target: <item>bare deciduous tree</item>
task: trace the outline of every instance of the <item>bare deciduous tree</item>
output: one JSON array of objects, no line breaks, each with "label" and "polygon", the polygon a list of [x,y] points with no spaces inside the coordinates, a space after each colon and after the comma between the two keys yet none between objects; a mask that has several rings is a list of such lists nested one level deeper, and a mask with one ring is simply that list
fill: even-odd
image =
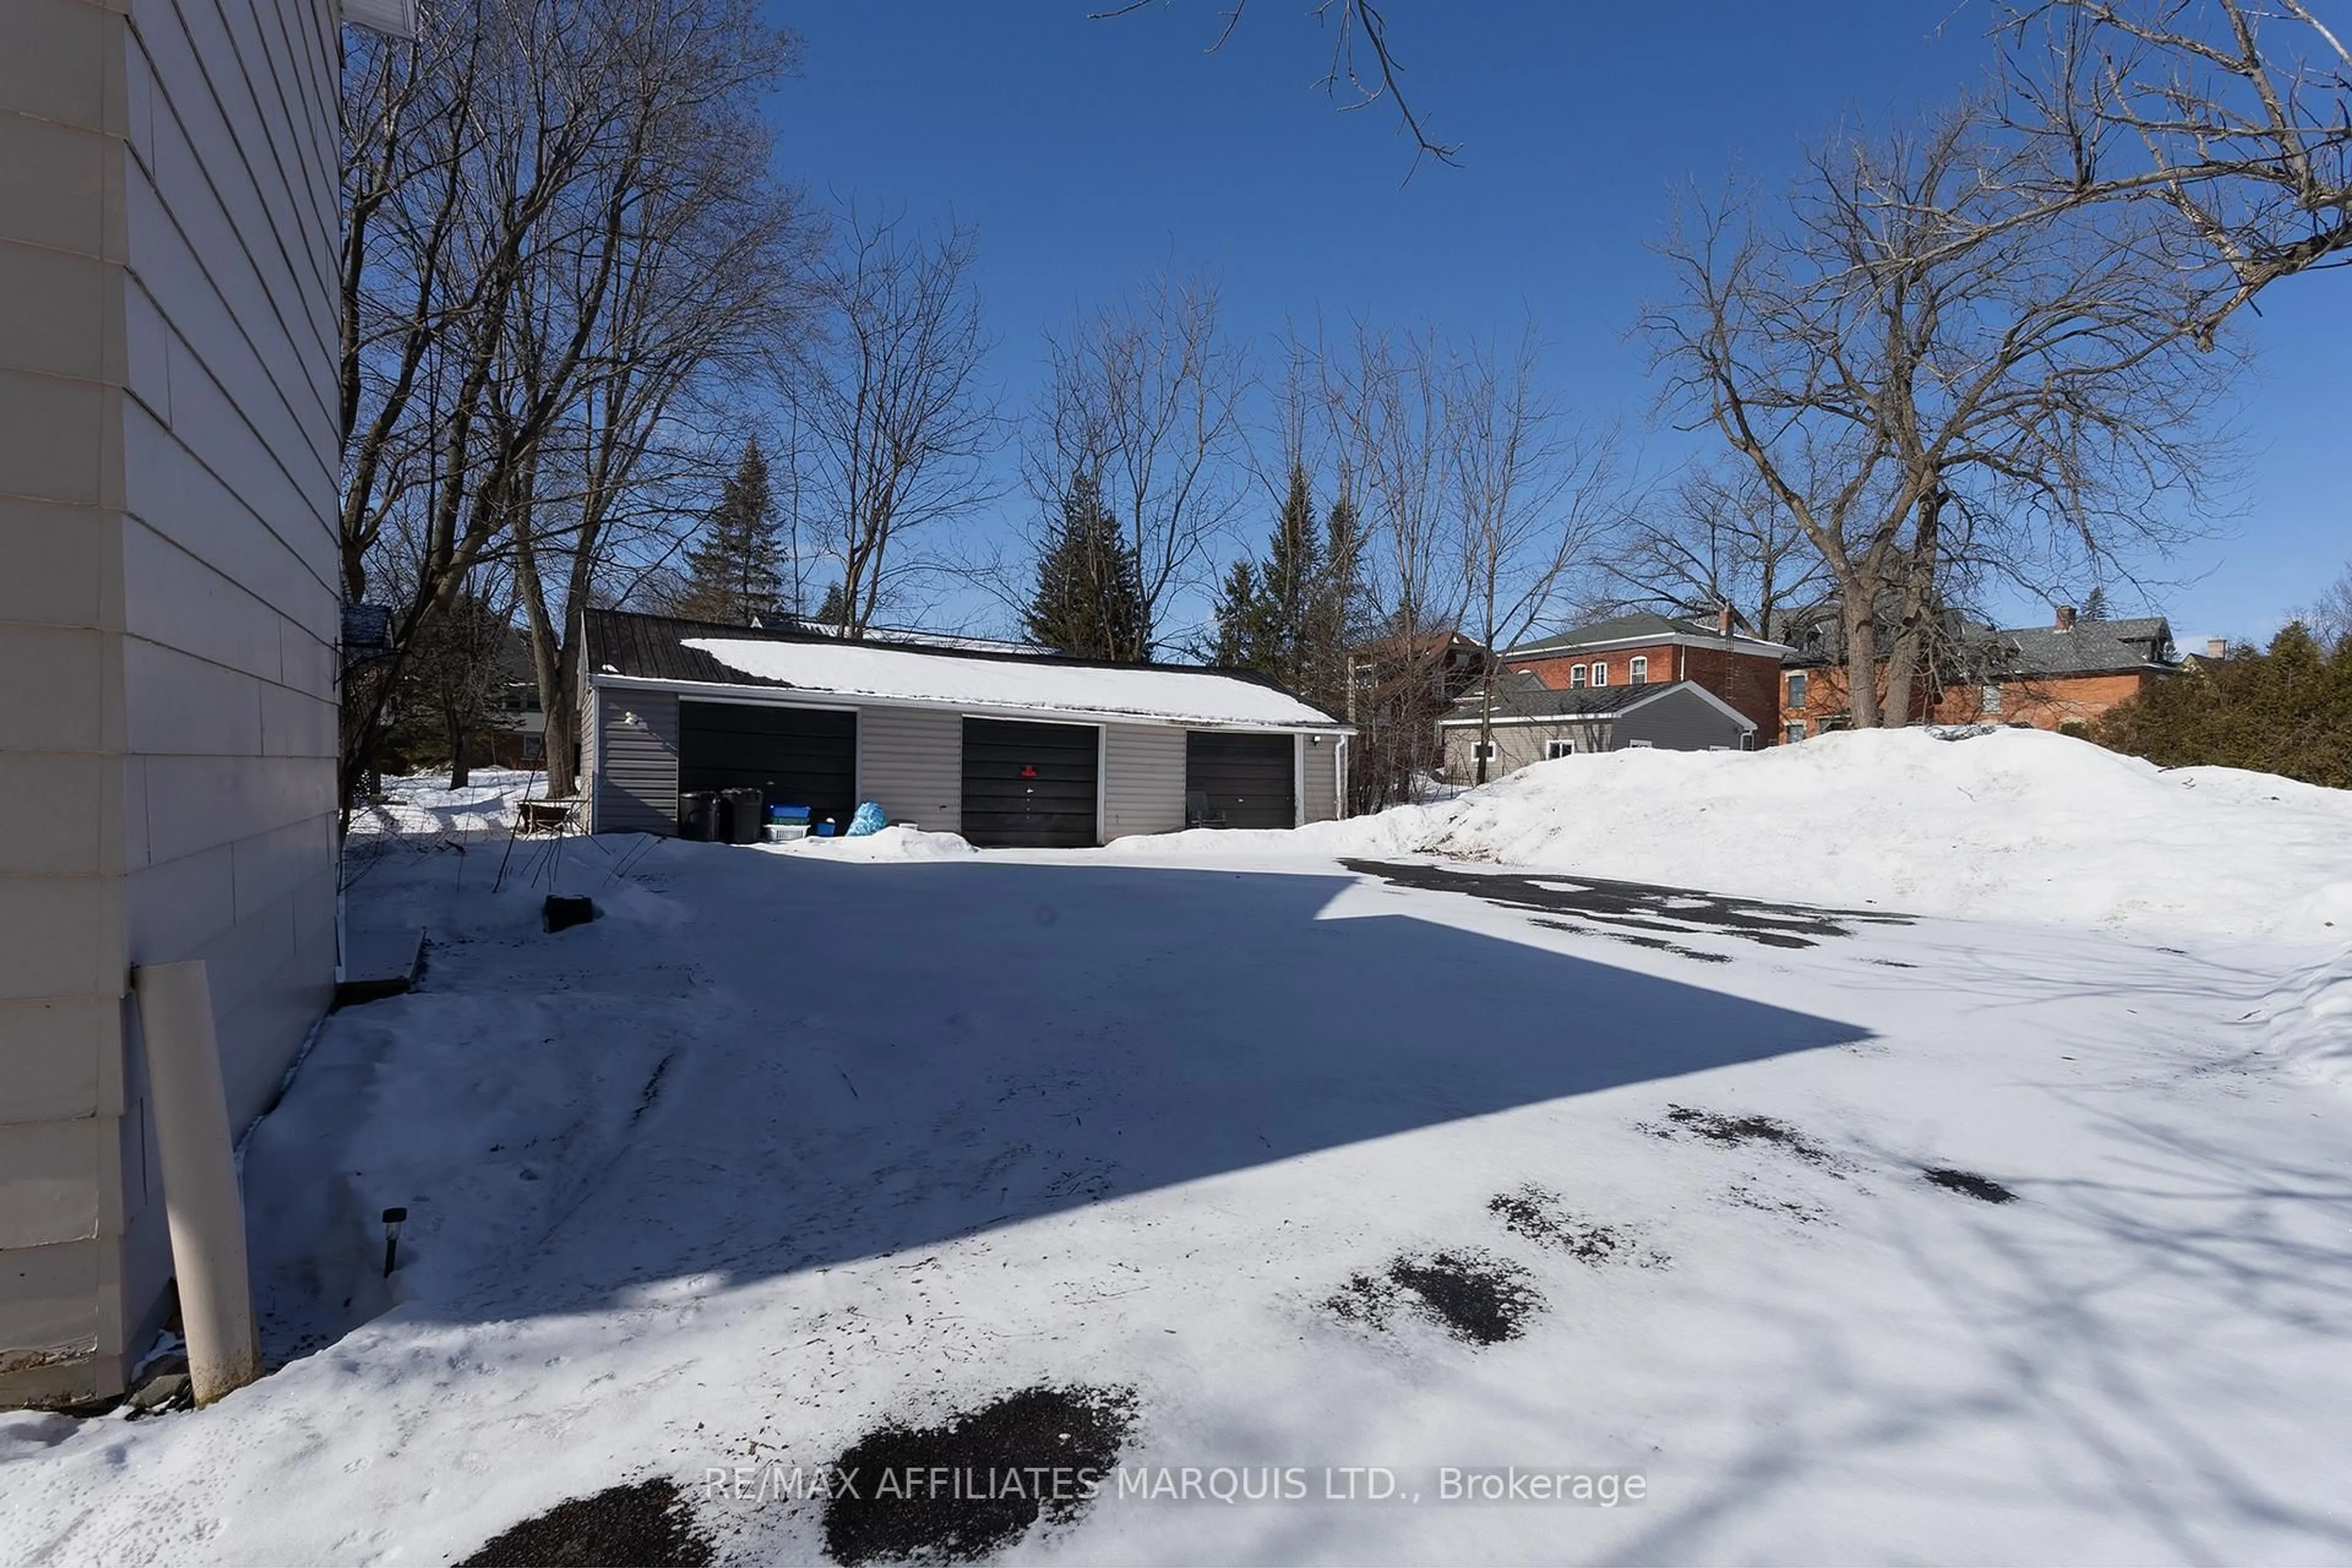
[{"label": "bare deciduous tree", "polygon": [[681,131],[692,120],[706,131],[790,68],[793,40],[761,21],[749,0],[460,0],[433,9],[415,44],[359,39],[346,72],[341,417],[345,435],[342,542],[345,593],[361,599],[373,584],[396,585],[393,657],[358,704],[345,703],[345,797],[379,735],[399,662],[429,617],[451,605],[476,567],[538,537],[541,520],[554,511],[577,533],[581,510],[546,507],[541,493],[559,431],[580,414],[586,386],[612,386],[609,327],[652,251],[681,236],[660,226],[692,158],[712,153]]},{"label": "bare deciduous tree", "polygon": [[1718,464],[1691,468],[1665,490],[1637,504],[1612,542],[1604,567],[1611,584],[1606,599],[1612,609],[1651,609],[1675,616],[1711,616],[1728,605],[1736,619],[1764,637],[1775,636],[1791,613],[1815,604],[1826,589],[1824,573],[1792,513],[1748,470]]},{"label": "bare deciduous tree", "polygon": [[[1375,0],[1316,0],[1309,14],[1332,30],[1333,44],[1327,68],[1317,85],[1328,97],[1346,97],[1341,112],[1357,111],[1386,100],[1391,105],[1403,132],[1414,144],[1414,168],[1425,158],[1444,163],[1458,163],[1460,145],[1438,141],[1401,85],[1402,68],[1391,44],[1383,6]],[[1208,50],[1218,51],[1243,22],[1250,0],[1228,0],[1220,12],[1220,27]],[[1097,20],[1127,16],[1148,7],[1154,0],[1123,0],[1090,15]]]},{"label": "bare deciduous tree", "polygon": [[2042,154],[2031,189],[2047,203],[2063,205],[2121,201],[2158,204],[2176,221],[2158,233],[2174,241],[2169,252],[2201,281],[2182,324],[2209,347],[2224,321],[2277,280],[2352,260],[2352,37],[2331,28],[2310,0],[2022,0],[2003,5],[2004,72],[2013,120]]},{"label": "bare deciduous tree", "polygon": [[2352,563],[2347,563],[2342,574],[2327,587],[2313,604],[2297,612],[2294,618],[2305,624],[2325,649],[2336,650],[2352,637]]},{"label": "bare deciduous tree", "polygon": [[982,379],[987,347],[972,272],[978,242],[973,229],[951,225],[935,234],[919,232],[899,216],[866,216],[853,209],[843,215],[833,251],[818,268],[814,295],[821,325],[787,370],[783,391],[794,416],[782,462],[797,478],[804,533],[838,574],[838,592],[828,595],[833,622],[845,636],[861,637],[879,609],[939,563],[919,551],[921,532],[987,500],[981,467],[1001,440],[995,394]]},{"label": "bare deciduous tree", "polygon": [[[1507,350],[1475,342],[1462,352],[1447,374],[1445,425],[1466,600],[1465,628],[1487,651],[1499,653],[1555,611],[1573,573],[1588,567],[1591,549],[1624,515],[1614,436],[1573,427],[1539,380],[1539,342],[1530,330]],[[1492,752],[1496,670],[1478,684],[1480,725],[1475,783],[1486,783]]]},{"label": "bare deciduous tree", "polygon": [[1681,292],[1643,317],[1674,407],[1716,430],[1801,530],[1839,599],[1853,724],[1906,723],[1945,580],[1962,563],[2052,597],[2054,584],[2127,574],[2134,552],[2169,545],[2200,524],[2197,503],[2217,464],[2200,430],[2224,367],[2189,350],[2178,330],[2186,283],[2153,256],[2127,211],[2084,208],[2019,223],[2011,153],[1972,103],[1913,133],[1837,142],[1811,156],[1783,220],[1769,222],[1750,205],[1693,206],[1663,247]]},{"label": "bare deciduous tree", "polygon": [[1241,477],[1248,457],[1243,404],[1253,381],[1249,355],[1222,331],[1218,288],[1208,279],[1163,274],[1150,279],[1132,299],[1079,314],[1068,329],[1047,340],[1048,378],[1024,455],[1024,478],[1043,505],[1055,509],[1073,473],[1088,474],[1127,531],[1140,575],[1147,614],[1146,647],[1170,639],[1166,617],[1175,599],[1206,576],[1213,549],[1246,494]]},{"label": "bare deciduous tree", "polygon": [[1453,696],[1459,632],[1470,592],[1454,500],[1447,350],[1433,328],[1407,333],[1359,322],[1342,349],[1317,343],[1326,415],[1331,426],[1339,494],[1351,503],[1361,531],[1360,599],[1368,637],[1349,668],[1350,716],[1362,731],[1351,752],[1359,807],[1375,810],[1406,798],[1440,763],[1436,722]]}]

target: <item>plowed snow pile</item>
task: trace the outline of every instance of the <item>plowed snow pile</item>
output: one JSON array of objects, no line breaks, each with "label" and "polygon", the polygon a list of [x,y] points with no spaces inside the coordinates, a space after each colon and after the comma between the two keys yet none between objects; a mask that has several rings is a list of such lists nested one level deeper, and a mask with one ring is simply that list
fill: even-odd
[{"label": "plowed snow pile", "polygon": [[[1339,855],[1427,854],[1832,904],[1875,904],[1914,912],[2321,942],[2352,941],[2352,795],[2258,773],[2211,768],[2165,770],[2063,735],[2003,729],[1955,740],[1919,731],[1840,733],[1754,753],[1625,751],[1545,762],[1443,804],[1262,837]],[[1188,851],[1197,840],[1239,835],[1182,835]]]}]

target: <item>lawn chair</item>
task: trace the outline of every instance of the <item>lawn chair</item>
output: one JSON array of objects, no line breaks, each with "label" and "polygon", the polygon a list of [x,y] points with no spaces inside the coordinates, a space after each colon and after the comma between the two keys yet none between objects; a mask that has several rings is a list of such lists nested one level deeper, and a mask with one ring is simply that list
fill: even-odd
[{"label": "lawn chair", "polygon": [[577,800],[523,800],[516,803],[518,830],[526,834],[543,832],[564,833],[572,827],[578,804]]},{"label": "lawn chair", "polygon": [[1204,792],[1188,793],[1185,797],[1186,827],[1191,828],[1221,828],[1226,826],[1226,818],[1223,811],[1212,811],[1209,795]]}]

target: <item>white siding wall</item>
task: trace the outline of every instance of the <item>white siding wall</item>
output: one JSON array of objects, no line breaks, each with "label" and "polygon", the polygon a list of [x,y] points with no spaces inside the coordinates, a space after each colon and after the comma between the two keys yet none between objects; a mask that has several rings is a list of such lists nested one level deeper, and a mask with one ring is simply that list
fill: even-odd
[{"label": "white siding wall", "polygon": [[169,1265],[126,988],[130,965],[196,957],[209,962],[233,1122],[258,1110],[331,994],[333,961],[336,535],[334,254],[337,38],[329,0],[8,0],[0,51],[0,1402],[110,1392],[156,1320]]},{"label": "white siding wall", "polygon": [[1106,840],[1133,835],[1177,831],[1184,826],[1185,731],[1173,727],[1108,724],[1103,762],[1103,836]]},{"label": "white siding wall", "polygon": [[858,798],[878,802],[892,823],[911,823],[927,831],[953,833],[961,830],[961,754],[962,718],[954,712],[866,707],[858,712]]}]

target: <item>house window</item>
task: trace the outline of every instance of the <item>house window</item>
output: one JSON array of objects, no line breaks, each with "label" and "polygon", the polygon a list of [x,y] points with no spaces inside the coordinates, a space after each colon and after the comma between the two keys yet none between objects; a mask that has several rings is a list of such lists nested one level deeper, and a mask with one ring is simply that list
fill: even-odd
[{"label": "house window", "polygon": [[1648,679],[1648,658],[1644,656],[1636,656],[1630,660],[1629,683],[1634,685],[1646,684]]},{"label": "house window", "polygon": [[1654,742],[1650,740],[1629,740],[1625,743],[1627,749],[1651,749],[1654,748]]},{"label": "house window", "polygon": [[1801,710],[1806,705],[1808,679],[1804,672],[1790,673],[1786,679],[1787,691],[1786,707]]},{"label": "house window", "polygon": [[1755,734],[1753,731],[1745,731],[1741,735],[1738,749],[1743,752],[1752,752],[1755,748]]},{"label": "house window", "polygon": [[1473,762],[1493,762],[1498,760],[1498,743],[1491,741],[1485,742],[1473,742],[1471,748]]},{"label": "house window", "polygon": [[1571,689],[1580,689],[1586,685],[1587,670],[1586,666],[1580,664],[1570,667],[1570,684]]},{"label": "house window", "polygon": [[1553,739],[1546,742],[1546,756],[1548,760],[1557,759],[1573,754],[1575,749],[1573,741],[1567,739]]},{"label": "house window", "polygon": [[1609,683],[1609,668],[1605,662],[1594,662],[1591,668],[1591,685],[1595,688],[1606,687]]},{"label": "house window", "polygon": [[1998,713],[2002,711],[2002,689],[1998,684],[1986,684],[1980,687],[1980,711],[1987,713]]},{"label": "house window", "polygon": [[1785,740],[1791,743],[1801,741],[1806,735],[1806,725],[1802,721],[1790,722],[1786,727]]}]

